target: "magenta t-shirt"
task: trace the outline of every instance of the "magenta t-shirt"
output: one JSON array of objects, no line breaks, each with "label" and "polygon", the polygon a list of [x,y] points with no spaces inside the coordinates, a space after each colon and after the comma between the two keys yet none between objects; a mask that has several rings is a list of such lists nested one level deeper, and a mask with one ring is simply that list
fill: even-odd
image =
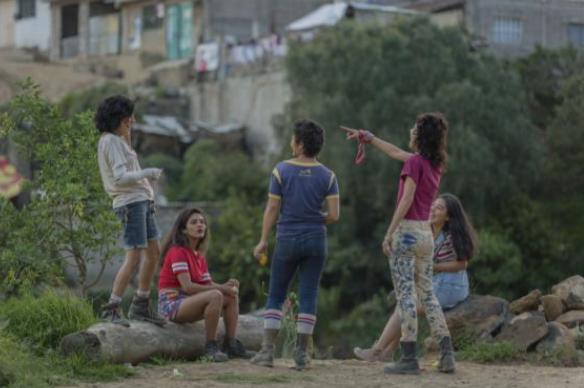
[{"label": "magenta t-shirt", "polygon": [[433,167],[429,161],[420,155],[414,153],[404,164],[401,171],[400,178],[397,203],[400,201],[403,195],[404,186],[406,177],[411,177],[416,184],[416,188],[413,201],[411,206],[403,219],[414,220],[429,220],[431,205],[437,195],[441,177],[441,169],[438,167]]}]

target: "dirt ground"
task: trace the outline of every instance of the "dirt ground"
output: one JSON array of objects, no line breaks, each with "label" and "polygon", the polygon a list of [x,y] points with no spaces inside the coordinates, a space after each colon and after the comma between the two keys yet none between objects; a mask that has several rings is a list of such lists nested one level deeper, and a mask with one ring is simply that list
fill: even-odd
[{"label": "dirt ground", "polygon": [[88,388],[165,387],[171,388],[194,387],[226,387],[230,386],[249,387],[260,385],[264,387],[361,387],[450,388],[456,387],[475,388],[541,388],[584,387],[584,368],[561,368],[520,365],[483,365],[465,362],[458,363],[457,373],[453,375],[446,375],[437,372],[431,361],[423,361],[424,372],[419,376],[388,376],[383,374],[383,363],[376,364],[361,362],[356,360],[314,361],[311,370],[300,372],[289,369],[293,365],[291,360],[277,360],[276,366],[272,369],[253,366],[245,361],[231,361],[225,364],[200,363],[179,363],[162,366],[137,367],[135,376],[129,379],[111,383],[87,384],[76,386]]}]

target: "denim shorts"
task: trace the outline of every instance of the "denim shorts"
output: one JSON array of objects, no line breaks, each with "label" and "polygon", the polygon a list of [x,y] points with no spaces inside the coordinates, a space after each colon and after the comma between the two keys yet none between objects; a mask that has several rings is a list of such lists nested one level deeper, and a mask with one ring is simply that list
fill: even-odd
[{"label": "denim shorts", "polygon": [[181,290],[175,290],[165,289],[159,291],[158,308],[158,313],[166,319],[171,321],[175,320],[182,302],[188,295]]},{"label": "denim shorts", "polygon": [[114,209],[115,214],[123,222],[123,245],[126,250],[137,249],[143,249],[148,247],[148,242],[154,240],[160,240],[160,235],[155,216],[155,205],[153,201],[138,201]]},{"label": "denim shorts", "polygon": [[434,274],[432,281],[434,293],[444,311],[445,310],[451,309],[464,300],[469,296],[469,284],[467,272],[465,270],[454,273],[444,272]]}]

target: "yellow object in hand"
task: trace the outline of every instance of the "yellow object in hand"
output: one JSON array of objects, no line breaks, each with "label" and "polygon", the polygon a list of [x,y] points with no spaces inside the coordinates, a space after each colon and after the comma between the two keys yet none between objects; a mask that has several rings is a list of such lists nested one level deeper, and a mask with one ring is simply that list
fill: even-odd
[{"label": "yellow object in hand", "polygon": [[266,253],[261,253],[259,257],[259,264],[262,266],[266,266],[268,263],[268,257]]}]

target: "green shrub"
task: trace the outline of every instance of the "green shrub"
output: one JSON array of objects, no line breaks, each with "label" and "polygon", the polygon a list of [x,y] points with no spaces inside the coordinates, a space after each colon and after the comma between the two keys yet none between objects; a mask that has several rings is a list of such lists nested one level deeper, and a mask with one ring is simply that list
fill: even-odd
[{"label": "green shrub", "polygon": [[96,318],[89,303],[66,292],[60,293],[48,289],[38,297],[28,294],[19,298],[13,298],[8,300],[0,306],[0,319],[6,321],[5,331],[26,342],[39,351],[49,348],[56,348],[61,338],[70,333],[82,330],[96,322]]},{"label": "green shrub", "polygon": [[481,342],[483,343],[476,343],[462,350],[459,354],[462,359],[482,363],[503,362],[507,361],[520,360],[525,357],[525,353],[519,350],[509,342],[501,342],[487,343]]}]

